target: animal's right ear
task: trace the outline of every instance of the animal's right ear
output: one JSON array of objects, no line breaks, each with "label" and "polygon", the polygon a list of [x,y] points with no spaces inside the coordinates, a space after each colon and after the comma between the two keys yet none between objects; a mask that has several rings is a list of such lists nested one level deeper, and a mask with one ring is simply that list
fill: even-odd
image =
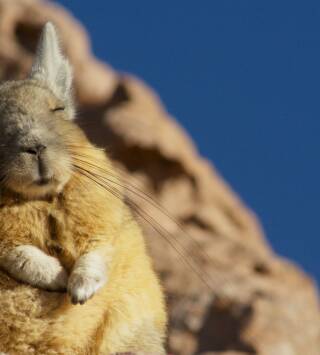
[{"label": "animal's right ear", "polygon": [[41,34],[33,65],[30,74],[30,78],[44,82],[53,92],[59,99],[63,100],[66,106],[72,106],[72,95],[71,91],[72,87],[72,69],[67,59],[62,55],[56,30],[51,22],[47,22],[44,27]]}]

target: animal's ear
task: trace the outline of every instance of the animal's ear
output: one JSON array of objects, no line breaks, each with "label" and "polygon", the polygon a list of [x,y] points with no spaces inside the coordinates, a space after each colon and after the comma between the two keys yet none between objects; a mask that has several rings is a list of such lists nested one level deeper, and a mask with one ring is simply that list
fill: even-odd
[{"label": "animal's ear", "polygon": [[41,34],[37,50],[30,74],[30,78],[36,79],[46,83],[56,96],[67,103],[71,99],[72,77],[72,69],[67,59],[62,55],[58,37],[55,27],[51,22],[47,22],[44,27]]}]

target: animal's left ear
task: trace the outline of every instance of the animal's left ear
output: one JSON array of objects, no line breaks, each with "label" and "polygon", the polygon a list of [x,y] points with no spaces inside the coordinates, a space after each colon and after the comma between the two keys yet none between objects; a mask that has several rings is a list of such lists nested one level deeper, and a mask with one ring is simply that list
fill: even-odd
[{"label": "animal's left ear", "polygon": [[41,34],[37,50],[30,74],[30,78],[44,82],[53,92],[58,98],[64,101],[66,105],[72,105],[72,95],[71,91],[72,87],[72,69],[67,59],[62,55],[56,30],[54,26],[51,22],[47,22],[44,27]]}]

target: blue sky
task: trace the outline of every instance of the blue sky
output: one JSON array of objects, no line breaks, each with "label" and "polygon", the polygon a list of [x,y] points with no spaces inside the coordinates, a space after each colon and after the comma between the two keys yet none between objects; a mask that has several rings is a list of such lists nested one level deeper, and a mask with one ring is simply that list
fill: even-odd
[{"label": "blue sky", "polygon": [[136,74],[157,90],[167,108],[188,131],[195,141],[202,155],[212,160],[221,173],[247,204],[259,215],[269,240],[278,253],[294,260],[320,281],[320,240],[319,235],[320,169],[319,164],[320,138],[320,2],[311,0],[299,1],[208,0],[196,1],[149,1],[92,1],[63,0],[58,2],[66,6],[86,27],[91,35],[93,50],[97,56],[119,70]]}]

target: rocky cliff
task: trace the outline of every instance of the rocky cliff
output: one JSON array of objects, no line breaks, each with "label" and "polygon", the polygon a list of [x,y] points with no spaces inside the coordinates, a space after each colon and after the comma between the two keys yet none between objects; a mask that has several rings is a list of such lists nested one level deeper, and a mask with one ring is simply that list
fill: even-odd
[{"label": "rocky cliff", "polygon": [[[0,0],[0,78],[5,79],[22,77],[28,72],[41,27],[45,21],[52,20],[58,27],[65,50],[74,67],[76,96],[79,104],[79,121],[92,141],[106,148],[123,174],[123,180],[127,187],[128,201],[134,208],[146,233],[154,261],[165,286],[170,315],[169,352],[176,354],[209,354],[320,355],[320,317],[317,293],[313,282],[295,266],[273,254],[265,239],[254,214],[246,208],[221,178],[210,163],[201,157],[183,129],[166,111],[156,94],[145,84],[132,75],[120,75],[107,65],[100,62],[90,54],[90,46],[86,32],[76,20],[62,8],[53,3],[28,0]],[[165,207],[176,222],[158,209],[142,191]]]}]

